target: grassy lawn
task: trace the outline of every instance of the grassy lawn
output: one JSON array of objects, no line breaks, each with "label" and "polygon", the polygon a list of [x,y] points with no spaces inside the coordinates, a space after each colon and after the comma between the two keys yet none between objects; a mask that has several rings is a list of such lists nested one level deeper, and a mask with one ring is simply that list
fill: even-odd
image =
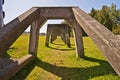
[{"label": "grassy lawn", "polygon": [[[59,38],[52,44],[50,44],[50,48],[45,47],[45,37],[43,36],[44,37],[39,37],[39,45],[37,58],[33,60],[21,70],[14,76],[16,77],[12,77],[11,80],[120,80],[120,78],[115,72],[109,64],[105,58],[96,46],[89,37],[84,37],[84,45],[85,55],[87,55],[83,58],[80,58],[76,57],[74,41],[72,37],[71,40],[72,48],[68,48],[60,38]],[[27,54],[28,52],[29,35],[22,35],[11,47],[4,57],[10,57],[18,58],[23,56]]]}]

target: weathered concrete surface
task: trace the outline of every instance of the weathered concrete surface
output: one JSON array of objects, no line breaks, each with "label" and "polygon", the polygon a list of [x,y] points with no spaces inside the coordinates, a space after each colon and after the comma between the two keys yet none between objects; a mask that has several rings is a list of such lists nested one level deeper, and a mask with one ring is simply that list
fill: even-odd
[{"label": "weathered concrete surface", "polygon": [[[3,66],[3,68],[0,68],[0,80],[9,80],[10,77],[14,76],[16,74],[16,72],[18,72],[20,69],[23,68],[25,65],[33,59],[34,59],[34,56],[30,54],[27,55],[19,59],[3,59],[2,62],[0,61],[0,65],[2,63]],[[0,66],[1,66],[1,65]]]},{"label": "weathered concrete surface", "polygon": [[35,20],[35,22],[34,20],[31,26],[30,35],[29,48],[29,53],[35,55],[33,56],[37,56],[38,43],[39,39],[39,30],[42,25],[42,24],[46,22],[46,18],[41,18],[39,19],[39,18]]},{"label": "weathered concrete surface", "polygon": [[[42,17],[44,17],[48,19],[63,19],[67,20],[71,25],[72,23],[72,25],[74,29],[75,34],[76,52],[77,56],[82,57],[84,56],[84,51],[82,37],[80,37],[78,36],[83,34],[81,34],[81,30],[75,30],[79,28],[80,27],[76,28],[78,27],[74,28],[77,24],[78,24],[75,19],[72,8],[74,7],[39,7],[39,12],[40,12],[39,16]],[[49,38],[45,39],[48,40],[49,40]],[[75,7],[73,8],[77,8],[79,7]],[[47,36],[49,36],[48,34]]]},{"label": "weathered concrete surface", "polygon": [[[3,55],[1,54],[5,53],[5,51],[9,49],[9,48],[12,44],[29,25],[32,24],[33,21],[39,18],[41,19],[45,18],[43,19],[47,19],[46,20],[51,18],[52,19],[62,19],[73,18],[72,7],[56,7],[58,8],[54,7],[49,8],[51,7],[41,7],[43,8],[39,7],[41,8],[37,7],[35,7],[31,9],[22,15],[12,21],[5,26],[0,32],[0,42],[2,46],[0,46],[0,54]],[[78,47],[80,46],[76,46],[78,49],[75,50],[80,50]],[[11,36],[15,36],[13,37],[11,39]],[[4,41],[7,43],[2,43]],[[80,51],[75,51],[78,52],[82,52]],[[42,22],[44,22],[43,20]],[[32,53],[31,51],[30,53]],[[64,15],[65,14],[67,15]]]},{"label": "weathered concrete surface", "polygon": [[73,17],[66,19],[71,26],[73,26],[73,30],[74,38],[76,49],[76,55],[80,57],[83,57],[84,55],[84,48],[82,34],[82,28],[81,27],[77,22],[75,18],[76,17]]},{"label": "weathered concrete surface", "polygon": [[37,17],[38,19],[38,9],[36,8],[32,8],[26,12],[9,23],[3,27],[0,31],[0,46],[1,44],[0,49],[0,56],[6,52],[13,43],[14,41],[15,43],[15,41],[27,28]]},{"label": "weathered concrete surface", "polygon": [[[108,61],[114,69],[119,76],[120,76],[120,36],[117,36],[115,35],[102,25],[87,14],[81,10],[77,7],[36,7],[36,8],[34,7],[9,23],[3,28],[0,31],[0,61],[3,61],[2,64],[0,71],[0,79],[5,80],[3,79],[8,79],[12,76],[36,56],[38,44],[38,33],[40,28],[44,23],[47,19],[64,19],[68,21],[70,25],[74,26],[73,27],[75,38],[76,51],[77,55],[81,57],[84,56],[84,49],[82,37],[82,28],[86,32],[97,45],[100,50],[101,50],[108,60]],[[32,24],[30,36],[29,53],[31,53],[22,58],[9,63],[10,58],[9,60],[8,58],[8,64],[4,64],[4,62],[5,62],[3,58],[1,58],[1,55],[5,53],[13,43],[25,30],[30,24]],[[8,77],[8,78],[6,77],[7,75]]]},{"label": "weathered concrete surface", "polygon": [[117,43],[115,39],[117,39],[117,41],[119,41],[119,37],[114,35],[113,33],[109,31],[106,27],[101,24],[87,14],[78,8],[73,8],[73,11],[76,19],[79,24],[84,30],[91,38],[96,44],[98,47],[103,53],[107,59],[108,61],[119,76],[120,76],[120,48],[118,47],[117,46],[118,43],[120,43],[120,42],[118,42]]},{"label": "weathered concrete surface", "polygon": [[[39,20],[39,13],[38,8],[32,8],[26,12],[15,19],[6,25],[5,26],[5,27],[0,30],[0,45],[3,45],[1,46],[0,46],[0,61],[2,61],[2,64],[7,64],[5,65],[0,66],[2,68],[4,68],[0,70],[1,71],[0,74],[0,79],[4,80],[8,80],[10,77],[15,75],[16,73],[17,72],[29,62],[36,56],[38,44],[38,34],[39,30],[44,23],[45,23],[46,19],[47,18],[41,17]],[[5,53],[9,48],[16,40],[27,28],[27,26],[28,28],[30,24],[31,25],[32,23],[31,30],[30,38],[29,51],[29,55],[27,55],[20,59],[14,60],[16,61],[9,59],[5,60],[5,59],[1,57],[1,55]],[[11,37],[12,36],[14,37]],[[3,43],[4,42],[6,43]]]},{"label": "weathered concrete surface", "polygon": [[10,77],[15,75],[16,73],[17,72],[24,66],[33,59],[34,56],[30,54],[25,56],[24,57],[20,59],[14,60],[7,58],[9,59],[5,59],[1,57],[9,48],[16,40],[27,28],[33,21],[37,19],[39,15],[38,16],[39,11],[38,13],[38,8],[31,8],[31,9],[21,15],[6,25],[0,30],[0,46],[1,44],[0,49],[0,80],[2,79],[3,80],[8,80]]},{"label": "weathered concrete surface", "polygon": [[[69,29],[70,29],[69,25],[65,24],[48,24],[47,28],[47,32],[46,36],[47,34],[46,39],[46,46],[49,46],[49,37],[50,39],[51,44],[54,40],[56,40],[57,36],[60,36],[62,40],[66,43],[68,47],[71,47],[70,42]],[[51,37],[50,38],[50,36],[51,36]],[[48,40],[47,41],[47,39],[48,39]]]},{"label": "weathered concrete surface", "polygon": [[40,12],[39,16],[42,17],[46,17],[48,19],[64,19],[73,17],[72,8],[73,7],[39,7],[39,12]]}]

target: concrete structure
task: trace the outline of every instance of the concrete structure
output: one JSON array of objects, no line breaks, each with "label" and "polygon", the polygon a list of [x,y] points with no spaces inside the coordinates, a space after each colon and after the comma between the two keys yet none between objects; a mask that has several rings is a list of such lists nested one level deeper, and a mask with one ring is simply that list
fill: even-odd
[{"label": "concrete structure", "polygon": [[4,23],[3,19],[5,16],[3,9],[3,7],[2,7],[4,3],[4,0],[0,0],[0,27],[1,29],[4,25]]},{"label": "concrete structure", "polygon": [[[6,25],[1,29],[0,30],[0,71],[0,79],[4,80],[8,79],[12,76],[17,72],[30,61],[36,57],[38,45],[39,34],[39,30],[45,22],[49,19],[64,19],[69,22],[69,24],[73,26],[74,33],[75,37],[75,41],[76,49],[77,56],[81,56],[80,57],[84,56],[84,50],[82,36],[82,29],[84,29],[84,30],[96,44],[98,47],[103,53],[107,59],[110,64],[119,76],[120,76],[120,36],[116,36],[101,24],[84,12],[77,7],[34,7],[29,10],[13,20]],[[29,25],[33,25],[31,27],[30,37],[29,50],[29,54],[19,59],[6,59],[2,58],[2,56],[16,40],[29,26]]]},{"label": "concrete structure", "polygon": [[65,24],[48,24],[47,28],[46,41],[45,45],[48,47],[49,45],[49,39],[51,43],[58,38],[56,37],[59,36],[60,36],[62,40],[66,43],[68,47],[71,47],[70,42],[69,29],[70,29],[69,25]]}]

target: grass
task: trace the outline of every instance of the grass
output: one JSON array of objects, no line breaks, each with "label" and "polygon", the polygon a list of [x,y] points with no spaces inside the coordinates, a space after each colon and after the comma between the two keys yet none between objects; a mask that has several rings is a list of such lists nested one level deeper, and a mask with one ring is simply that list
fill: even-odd
[{"label": "grass", "polygon": [[[13,77],[9,80],[120,80],[120,78],[115,72],[106,60],[104,56],[102,54],[89,37],[84,37],[84,46],[85,54],[86,56],[82,58],[76,57],[74,41],[72,37],[71,40],[72,48],[68,48],[60,38],[59,38],[52,44],[50,44],[50,47],[45,47],[45,36],[41,36],[43,37],[39,37],[39,45],[37,58],[33,60],[28,64]],[[10,57],[19,58],[27,54],[28,52],[28,48],[29,36],[27,35],[22,35],[11,47],[9,51],[7,51],[6,55],[3,56],[6,57]]]}]

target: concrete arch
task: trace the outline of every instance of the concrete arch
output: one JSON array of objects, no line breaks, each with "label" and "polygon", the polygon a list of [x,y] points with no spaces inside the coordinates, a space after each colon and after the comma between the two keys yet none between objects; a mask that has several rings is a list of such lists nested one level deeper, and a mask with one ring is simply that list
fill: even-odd
[{"label": "concrete arch", "polygon": [[103,53],[106,57],[111,65],[118,74],[120,75],[120,68],[119,70],[120,65],[119,63],[117,64],[115,63],[120,62],[120,56],[119,51],[120,53],[120,49],[118,45],[118,44],[120,40],[120,37],[119,37],[115,35],[107,29],[101,24],[95,20],[87,14],[81,10],[77,7],[51,7],[53,8],[47,7],[42,7],[44,8],[39,8],[39,14],[40,12],[39,16],[41,17],[45,17],[47,19],[64,19],[69,22],[69,24],[73,26],[74,33],[75,39],[76,50],[77,56],[83,57],[84,55],[84,49],[82,37],[82,29],[87,33],[98,46],[98,47]]},{"label": "concrete arch", "polygon": [[[82,37],[82,29],[86,32],[91,39],[95,42],[98,47],[103,53],[106,57],[108,61],[113,68],[120,77],[120,74],[120,36],[116,36],[105,27],[83,11],[77,7],[34,7],[29,10],[16,18],[10,22],[1,29],[0,30],[0,45],[3,45],[1,46],[0,47],[0,61],[5,62],[2,56],[16,40],[28,27],[29,25],[33,25],[31,27],[30,37],[29,50],[29,54],[25,56],[22,58],[14,60],[10,59],[7,60],[10,61],[12,60],[12,62],[6,66],[2,66],[3,67],[5,67],[0,70],[0,78],[4,80],[8,79],[21,69],[24,66],[34,58],[36,57],[38,45],[39,30],[46,20],[51,19],[64,19],[69,22],[69,24],[73,26],[74,33],[75,37],[75,41],[76,49],[77,56],[83,57],[84,55],[84,49]],[[1,64],[0,66],[1,67]]]},{"label": "concrete arch", "polygon": [[[70,26],[67,24],[48,24],[47,26],[46,41],[45,46],[49,47],[49,42],[51,43],[58,38],[56,37],[59,36],[60,36],[62,40],[63,40],[65,44],[67,44],[68,47],[71,47],[70,40],[70,35],[69,37],[70,32],[69,34]],[[50,37],[51,38],[47,38],[48,37],[49,37],[48,35],[50,35]],[[47,41],[47,39],[48,39],[48,40]],[[51,41],[49,41],[49,40],[50,40]]]},{"label": "concrete arch", "polygon": [[[29,53],[35,54],[37,53],[38,35],[37,37],[39,29],[38,27],[40,26],[37,26],[45,23],[43,22],[49,19],[64,19],[69,22],[69,25],[70,23],[73,27],[75,40],[76,51],[76,55],[80,57],[83,57],[84,55],[84,50],[82,36],[82,30],[79,25],[75,19],[75,17],[73,13],[72,7],[56,7],[58,8],[54,7],[50,8],[51,7],[41,7],[43,8],[39,8],[39,19],[31,24],[33,25],[31,26],[35,26],[30,28],[32,29],[31,32],[30,44],[29,49]],[[34,39],[32,36],[32,35],[34,35]],[[64,15],[65,14],[67,15]]]}]

